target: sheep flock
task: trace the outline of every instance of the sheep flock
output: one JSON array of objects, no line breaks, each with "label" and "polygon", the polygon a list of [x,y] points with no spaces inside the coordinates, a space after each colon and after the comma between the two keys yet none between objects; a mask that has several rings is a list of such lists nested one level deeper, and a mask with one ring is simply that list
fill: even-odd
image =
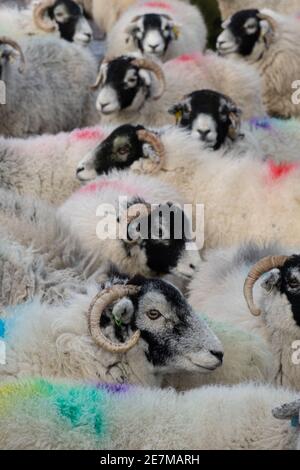
[{"label": "sheep flock", "polygon": [[0,450],[148,450],[300,450],[300,2],[296,0],[218,0],[220,31],[214,45],[205,7],[209,0],[194,2],[187,0],[3,0],[0,5]]}]

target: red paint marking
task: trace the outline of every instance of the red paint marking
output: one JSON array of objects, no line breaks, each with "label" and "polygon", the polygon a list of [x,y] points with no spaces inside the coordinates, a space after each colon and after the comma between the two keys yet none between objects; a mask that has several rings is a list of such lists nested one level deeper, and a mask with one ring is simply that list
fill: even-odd
[{"label": "red paint marking", "polygon": [[295,163],[277,163],[272,160],[270,160],[267,162],[269,174],[272,180],[275,181],[283,177],[288,175],[292,172],[299,168],[299,164]]},{"label": "red paint marking", "polygon": [[159,8],[163,9],[172,10],[172,6],[169,4],[164,2],[154,1],[150,1],[145,3],[142,5],[147,7],[154,8]]},{"label": "red paint marking", "polygon": [[204,60],[205,58],[203,54],[197,52],[197,53],[188,54],[184,54],[176,58],[169,62],[179,62],[183,63],[190,62],[200,62]]},{"label": "red paint marking", "polygon": [[79,140],[77,141],[86,140],[99,140],[104,138],[104,133],[101,129],[93,128],[86,128],[84,129],[80,129],[73,132],[71,136],[74,140]]},{"label": "red paint marking", "polygon": [[79,190],[78,190],[76,194],[87,194],[92,193],[106,189],[111,189],[119,191],[127,194],[133,196],[137,195],[140,191],[141,190],[137,188],[133,188],[125,183],[121,181],[117,180],[98,180],[100,181],[93,182],[88,184]]}]

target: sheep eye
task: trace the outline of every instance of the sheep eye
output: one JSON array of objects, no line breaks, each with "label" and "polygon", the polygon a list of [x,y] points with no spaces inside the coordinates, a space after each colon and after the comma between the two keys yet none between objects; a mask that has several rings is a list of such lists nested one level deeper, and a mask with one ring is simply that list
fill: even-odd
[{"label": "sheep eye", "polygon": [[129,146],[128,145],[121,147],[118,151],[118,152],[120,155],[124,155],[128,153],[129,151]]},{"label": "sheep eye", "polygon": [[290,287],[293,288],[298,288],[299,286],[299,281],[295,279],[290,279],[289,282],[288,281]]},{"label": "sheep eye", "polygon": [[161,313],[157,310],[151,310],[147,312],[147,315],[150,320],[156,320],[161,317]]}]

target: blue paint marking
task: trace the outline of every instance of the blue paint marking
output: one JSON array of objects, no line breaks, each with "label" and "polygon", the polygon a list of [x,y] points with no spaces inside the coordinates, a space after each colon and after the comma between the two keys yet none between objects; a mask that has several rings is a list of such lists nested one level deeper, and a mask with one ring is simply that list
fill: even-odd
[{"label": "blue paint marking", "polygon": [[5,321],[1,319],[0,320],[0,338],[4,338],[5,336]]},{"label": "blue paint marking", "polygon": [[299,420],[299,416],[297,415],[295,416],[291,419],[291,426],[296,428],[300,426]]}]

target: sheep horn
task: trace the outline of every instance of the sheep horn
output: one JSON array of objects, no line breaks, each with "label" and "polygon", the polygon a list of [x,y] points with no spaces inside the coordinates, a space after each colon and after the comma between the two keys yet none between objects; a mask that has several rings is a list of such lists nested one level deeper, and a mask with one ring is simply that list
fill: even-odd
[{"label": "sheep horn", "polygon": [[3,36],[1,37],[0,38],[0,44],[7,44],[11,46],[13,48],[20,54],[20,58],[21,62],[19,69],[20,72],[23,72],[25,67],[25,59],[24,54],[22,50],[20,45],[16,42],[8,37]]},{"label": "sheep horn", "polygon": [[115,59],[115,57],[111,57],[107,56],[108,57],[104,57],[101,63],[98,75],[94,84],[90,86],[91,90],[96,91],[101,84],[103,79],[102,66],[109,63]]},{"label": "sheep horn", "polygon": [[261,310],[256,307],[254,303],[253,294],[253,289],[254,285],[259,278],[265,273],[272,269],[282,267],[289,257],[285,256],[269,256],[264,258],[257,263],[253,267],[250,271],[246,279],[244,286],[244,296],[251,314],[255,316],[261,316]]},{"label": "sheep horn", "polygon": [[165,90],[166,86],[166,82],[164,74],[162,68],[156,63],[155,62],[148,59],[142,59],[133,59],[132,64],[140,68],[151,71],[155,74],[160,84],[160,88],[158,92],[154,97],[153,95],[153,99],[158,100],[163,94]]},{"label": "sheep horn", "polygon": [[158,135],[155,134],[146,130],[140,130],[136,133],[140,141],[143,141],[151,145],[156,153],[159,159],[157,164],[152,168],[154,169],[150,172],[153,173],[157,173],[161,170],[165,163],[165,159],[166,157],[165,152],[165,148],[161,140]]},{"label": "sheep horn", "polygon": [[38,27],[42,30],[46,32],[53,32],[56,30],[56,26],[53,22],[47,21],[46,22],[44,17],[46,12],[48,8],[53,6],[55,2],[55,0],[43,0],[45,1],[41,2],[34,6],[33,13],[33,18],[36,25]]},{"label": "sheep horn", "polygon": [[271,27],[274,33],[277,30],[278,26],[278,25],[275,19],[269,15],[261,13],[258,14],[259,19],[267,21]]},{"label": "sheep horn", "polygon": [[89,309],[88,316],[89,327],[90,333],[93,339],[100,347],[109,352],[114,353],[126,353],[136,345],[140,338],[140,332],[138,329],[126,343],[114,343],[102,333],[100,325],[101,317],[105,309],[112,303],[126,296],[134,295],[138,293],[140,289],[140,287],[128,285],[114,285],[113,287],[105,289],[96,296],[92,302]]}]

